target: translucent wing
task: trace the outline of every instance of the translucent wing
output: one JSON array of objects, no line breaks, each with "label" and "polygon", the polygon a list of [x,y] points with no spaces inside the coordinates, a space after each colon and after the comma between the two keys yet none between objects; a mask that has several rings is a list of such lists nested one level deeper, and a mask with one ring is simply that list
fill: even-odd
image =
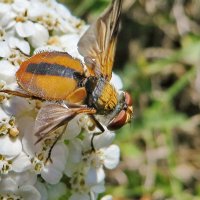
[{"label": "translucent wing", "polygon": [[95,114],[96,110],[88,108],[83,107],[77,108],[68,108],[59,104],[47,104],[43,106],[38,113],[36,120],[35,127],[35,134],[38,138],[38,142],[45,138],[46,137],[48,137],[51,132],[55,130],[61,126],[65,124],[65,125],[78,114],[81,113]]},{"label": "translucent wing", "polygon": [[119,25],[119,19],[121,7],[121,0],[113,0],[111,7],[100,17],[99,17],[95,23],[91,25],[89,29],[86,32],[81,38],[78,44],[78,49],[79,53],[83,56],[86,64],[88,67],[90,75],[104,76],[107,80],[111,80],[112,70],[116,45],[117,36]]}]

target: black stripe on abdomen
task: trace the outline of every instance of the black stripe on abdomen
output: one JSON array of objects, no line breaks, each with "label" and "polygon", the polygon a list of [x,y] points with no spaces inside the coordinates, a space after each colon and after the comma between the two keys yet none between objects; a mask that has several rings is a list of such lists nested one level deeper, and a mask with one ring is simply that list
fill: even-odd
[{"label": "black stripe on abdomen", "polygon": [[62,65],[54,64],[43,62],[39,63],[31,63],[27,66],[26,71],[27,72],[37,75],[43,75],[58,76],[72,78],[74,78],[74,75],[78,73],[79,74],[81,74],[73,69],[69,68],[71,67],[66,67]]}]

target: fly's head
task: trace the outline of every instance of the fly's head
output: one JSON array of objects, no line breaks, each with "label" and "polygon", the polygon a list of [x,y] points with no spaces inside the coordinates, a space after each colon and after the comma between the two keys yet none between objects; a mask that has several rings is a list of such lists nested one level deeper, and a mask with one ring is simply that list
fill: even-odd
[{"label": "fly's head", "polygon": [[123,92],[120,96],[118,105],[117,105],[116,109],[118,110],[114,118],[109,122],[108,126],[107,126],[109,130],[115,130],[120,128],[124,125],[131,122],[131,120],[133,116],[133,105],[132,107],[133,102],[131,96],[128,92]]}]

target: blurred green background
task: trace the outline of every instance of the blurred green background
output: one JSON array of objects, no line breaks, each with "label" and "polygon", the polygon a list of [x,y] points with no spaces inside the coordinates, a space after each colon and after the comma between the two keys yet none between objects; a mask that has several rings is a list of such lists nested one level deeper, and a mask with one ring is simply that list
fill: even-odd
[{"label": "blurred green background", "polygon": [[[200,199],[200,96],[200,0],[124,0],[121,19],[121,28],[118,40],[118,45],[116,54],[114,71],[120,75],[124,84],[124,88],[130,92],[134,100],[134,118],[131,125],[127,125],[117,132],[117,137],[115,141],[121,148],[121,161],[117,169],[111,171],[107,171],[107,188],[106,193],[112,194],[115,200],[195,200]],[[107,0],[59,0],[68,6],[74,15],[80,17],[90,23],[96,19],[99,15],[111,1]]]}]

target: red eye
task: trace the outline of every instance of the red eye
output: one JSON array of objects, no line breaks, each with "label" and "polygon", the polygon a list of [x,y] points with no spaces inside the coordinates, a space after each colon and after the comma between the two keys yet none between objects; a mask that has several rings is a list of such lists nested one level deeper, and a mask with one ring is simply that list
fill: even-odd
[{"label": "red eye", "polygon": [[131,120],[133,112],[132,105],[133,102],[131,97],[129,93],[125,92],[124,93],[124,98],[125,104],[123,105],[126,105],[118,114],[108,125],[107,128],[110,130],[115,130],[120,128]]},{"label": "red eye", "polygon": [[117,116],[117,117],[112,120],[109,124],[107,128],[110,130],[115,130],[120,128],[125,124],[127,119],[127,115],[125,110],[122,110]]}]

